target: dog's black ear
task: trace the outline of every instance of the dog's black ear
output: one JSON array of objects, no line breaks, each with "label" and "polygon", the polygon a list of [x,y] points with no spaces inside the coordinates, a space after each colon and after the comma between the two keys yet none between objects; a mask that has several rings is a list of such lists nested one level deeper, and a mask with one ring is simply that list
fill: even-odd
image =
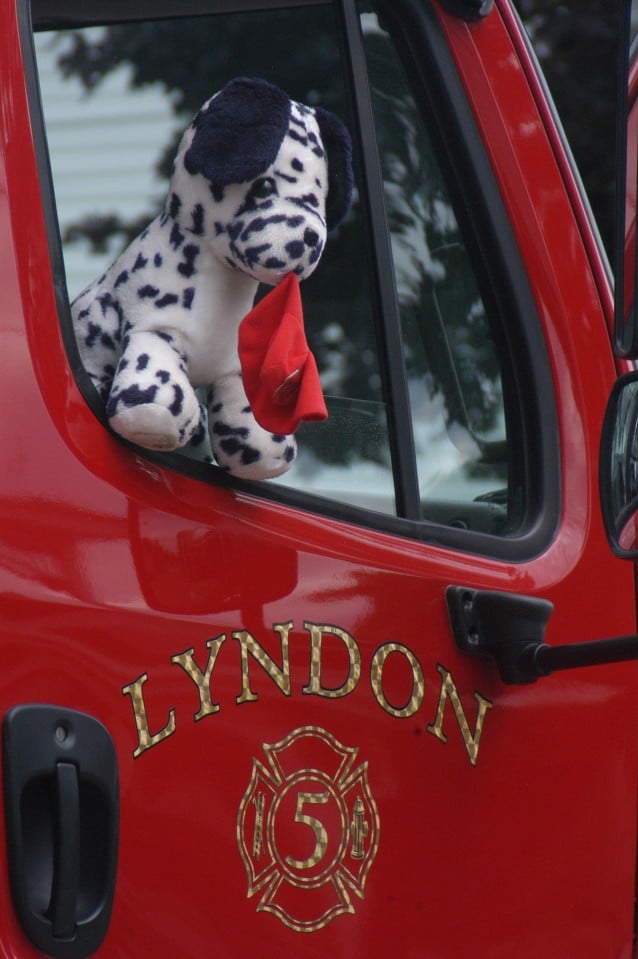
[{"label": "dog's black ear", "polygon": [[326,209],[327,229],[332,231],[345,217],[351,205],[353,188],[352,151],[352,143],[348,130],[337,116],[321,107],[316,107],[315,112],[328,162],[328,175],[329,185]]},{"label": "dog's black ear", "polygon": [[264,80],[251,78],[239,78],[231,81],[199,111],[193,122],[195,133],[193,140],[184,157],[184,165],[190,174],[202,173],[214,186],[223,187],[232,183],[242,183],[252,180],[271,165],[279,150],[288,126],[290,111],[290,100],[284,91]]}]

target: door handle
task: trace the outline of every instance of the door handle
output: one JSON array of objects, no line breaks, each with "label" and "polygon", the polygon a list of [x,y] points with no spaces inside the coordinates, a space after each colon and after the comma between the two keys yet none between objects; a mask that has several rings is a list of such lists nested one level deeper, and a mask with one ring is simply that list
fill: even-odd
[{"label": "door handle", "polygon": [[108,929],[115,885],[119,826],[118,770],[114,745],[105,727],[90,715],[55,706],[38,704],[17,706],[6,714],[3,724],[4,801],[10,885],[14,907],[24,933],[39,950],[59,959],[83,959],[99,947]]}]

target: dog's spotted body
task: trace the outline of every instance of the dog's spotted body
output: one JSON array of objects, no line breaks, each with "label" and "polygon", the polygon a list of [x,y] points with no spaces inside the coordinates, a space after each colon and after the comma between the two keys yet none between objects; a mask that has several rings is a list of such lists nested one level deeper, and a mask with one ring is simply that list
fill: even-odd
[{"label": "dog's spotted body", "polygon": [[[71,308],[81,360],[106,404],[110,425],[127,439],[152,449],[169,450],[205,439],[205,418],[216,462],[235,475],[253,479],[277,476],[289,468],[296,455],[295,437],[272,434],[256,423],[244,392],[237,352],[237,333],[240,321],[251,309],[259,281],[273,286],[292,271],[302,280],[313,272],[323,251],[327,233],[347,213],[352,185],[350,142],[345,128],[333,114],[292,101],[278,88],[259,80],[234,80],[202,107],[183,137],[177,154],[164,212],[150,224],[105,273],[79,295]],[[203,410],[194,389],[204,387],[207,409]]]}]

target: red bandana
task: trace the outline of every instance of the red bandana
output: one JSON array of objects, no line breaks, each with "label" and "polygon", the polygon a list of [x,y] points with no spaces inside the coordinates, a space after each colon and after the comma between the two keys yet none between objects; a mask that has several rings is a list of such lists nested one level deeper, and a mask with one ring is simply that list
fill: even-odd
[{"label": "red bandana", "polygon": [[328,415],[319,379],[316,363],[305,336],[299,282],[296,274],[290,273],[245,316],[239,327],[238,349],[244,386],[255,419],[263,428],[278,434],[290,434],[296,431],[302,420],[325,420]]}]

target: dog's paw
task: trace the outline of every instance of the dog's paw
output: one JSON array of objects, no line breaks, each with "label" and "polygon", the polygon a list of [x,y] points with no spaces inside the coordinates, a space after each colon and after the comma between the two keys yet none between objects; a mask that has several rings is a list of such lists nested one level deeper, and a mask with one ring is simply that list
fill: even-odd
[{"label": "dog's paw", "polygon": [[191,417],[185,422],[179,420],[163,406],[151,403],[128,407],[125,403],[119,403],[109,418],[109,423],[112,429],[124,438],[135,444],[151,450],[168,452],[180,448],[188,443],[199,428],[199,415]]},{"label": "dog's paw", "polygon": [[131,336],[122,355],[112,386],[106,409],[109,424],[115,432],[132,442],[153,450],[169,451],[185,446],[202,428],[202,407],[187,377],[185,359],[172,343],[154,333],[142,333]]},{"label": "dog's paw", "polygon": [[296,458],[297,448],[294,436],[272,433],[264,429],[256,422],[244,392],[241,375],[230,375],[219,382],[208,393],[208,427],[213,454],[219,466],[234,476],[244,479],[259,480],[275,478],[289,470]]}]

